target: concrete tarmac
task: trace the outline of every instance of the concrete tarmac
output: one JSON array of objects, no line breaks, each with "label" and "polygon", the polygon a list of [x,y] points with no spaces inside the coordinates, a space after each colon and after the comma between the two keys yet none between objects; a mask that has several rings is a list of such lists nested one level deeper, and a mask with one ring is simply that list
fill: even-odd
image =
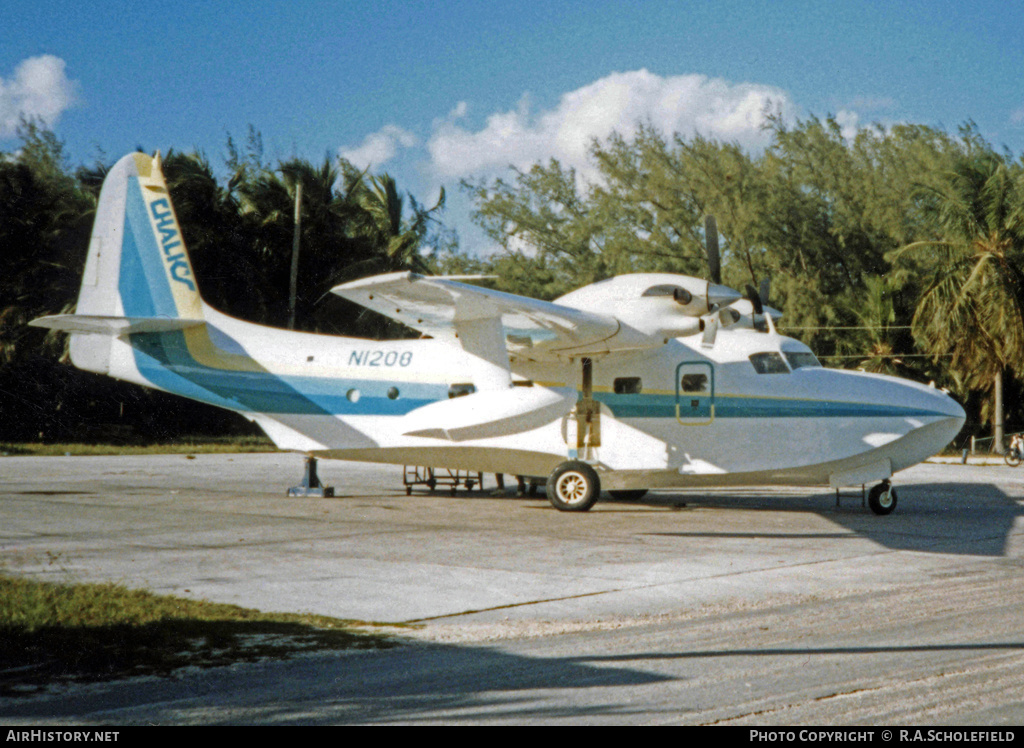
[{"label": "concrete tarmac", "polygon": [[[768,723],[867,721],[891,711],[828,712],[806,679],[827,691],[859,671],[852,693],[878,672],[879,659],[902,672],[912,664],[913,683],[932,683],[919,670],[946,672],[967,647],[972,657],[997,663],[1004,678],[973,705],[893,713],[908,721],[995,722],[1024,719],[1024,637],[1021,633],[1024,471],[991,465],[924,464],[896,476],[900,504],[893,515],[878,518],[862,505],[860,489],[844,491],[839,502],[827,488],[657,492],[638,502],[604,500],[586,514],[558,513],[543,499],[495,493],[494,476],[486,475],[484,491],[404,491],[402,468],[320,461],[320,477],[337,491],[336,498],[287,498],[285,489],[301,479],[302,460],[291,454],[120,457],[0,457],[0,563],[4,572],[57,581],[114,581],[133,587],[269,610],[312,612],[353,619],[419,624],[413,636],[428,643],[401,650],[414,661],[428,661],[438,646],[507,657],[597,658],[620,675],[642,639],[645,660],[661,664],[633,672],[620,685],[635,695],[650,687],[650,704],[625,714],[599,706],[611,691],[593,691],[596,719],[589,719],[579,690],[567,695],[558,717],[584,721],[709,723],[757,721]],[[712,676],[696,701],[715,705],[702,710],[675,711],[665,703],[665,682],[675,682],[701,646],[717,653],[700,667]],[[763,666],[771,652],[780,662],[769,699],[748,705],[746,687],[728,681],[751,670],[728,670],[746,656]],[[794,667],[791,653],[821,650],[861,663],[849,672],[823,665],[820,672]],[[492,720],[418,708],[397,721],[551,721],[497,713]],[[265,721],[362,722],[394,721],[375,712],[347,709],[297,721],[286,715]],[[91,721],[162,718],[144,711],[63,714],[62,719]],[[386,689],[389,668],[417,668],[393,652],[368,655],[383,668],[376,688]],[[192,716],[179,723],[262,721],[259,710],[218,712],[217,719]],[[760,652],[757,631],[792,632]],[[880,646],[871,623],[899,641],[899,647]],[[680,642],[692,640],[687,657],[679,655]],[[480,658],[472,658],[471,670],[481,677]]]}]

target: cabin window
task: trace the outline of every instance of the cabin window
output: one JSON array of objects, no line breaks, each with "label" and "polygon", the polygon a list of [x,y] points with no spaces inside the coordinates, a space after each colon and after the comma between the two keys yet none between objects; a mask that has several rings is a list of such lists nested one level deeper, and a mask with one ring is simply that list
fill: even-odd
[{"label": "cabin window", "polygon": [[461,383],[457,384],[453,384],[449,386],[448,395],[449,398],[455,398],[475,393],[476,389],[474,384],[470,383]]},{"label": "cabin window", "polygon": [[822,366],[814,354],[810,352],[784,352],[784,355],[792,370],[801,368],[812,367],[820,367]]},{"label": "cabin window", "polygon": [[400,394],[398,387],[390,387],[387,392],[387,397],[392,400],[394,400],[398,398]]},{"label": "cabin window", "polygon": [[361,394],[358,389],[353,388],[348,390],[346,394],[346,397],[350,402],[355,403],[359,401]]},{"label": "cabin window", "polygon": [[709,391],[708,386],[708,375],[703,373],[687,373],[682,375],[680,385],[681,392],[688,393],[705,393]]},{"label": "cabin window", "polygon": [[624,377],[622,378],[616,378],[613,383],[613,390],[615,394],[640,394],[642,387],[642,382],[640,377]]},{"label": "cabin window", "polygon": [[764,352],[751,355],[749,359],[758,374],[768,374],[789,373],[789,369],[786,364],[781,354],[776,352]]}]

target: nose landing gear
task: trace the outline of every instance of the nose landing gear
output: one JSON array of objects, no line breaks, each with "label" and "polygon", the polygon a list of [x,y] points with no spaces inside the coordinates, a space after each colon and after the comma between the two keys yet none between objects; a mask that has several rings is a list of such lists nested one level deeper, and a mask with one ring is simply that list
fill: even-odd
[{"label": "nose landing gear", "polygon": [[888,515],[894,510],[897,504],[897,493],[895,488],[891,485],[890,481],[886,480],[872,488],[868,496],[868,503],[871,510],[877,515]]}]

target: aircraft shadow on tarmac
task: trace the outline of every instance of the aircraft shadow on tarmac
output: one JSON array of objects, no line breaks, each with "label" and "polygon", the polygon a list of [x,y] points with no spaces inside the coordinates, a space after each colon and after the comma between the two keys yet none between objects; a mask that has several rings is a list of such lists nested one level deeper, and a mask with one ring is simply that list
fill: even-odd
[{"label": "aircraft shadow on tarmac", "polygon": [[106,720],[131,719],[167,724],[197,721],[207,725],[249,723],[274,724],[315,724],[382,723],[434,718],[440,723],[455,720],[574,718],[589,715],[627,715],[636,705],[600,703],[590,707],[560,701],[561,706],[544,703],[548,697],[531,692],[553,689],[636,688],[671,681],[676,677],[613,665],[594,664],[575,657],[528,657],[486,647],[445,644],[431,644],[341,656],[306,657],[291,661],[255,664],[239,669],[220,668],[198,673],[183,673],[172,679],[122,681],[80,691],[63,691],[29,701],[0,700],[0,725],[4,718],[87,718],[91,714],[102,714]]},{"label": "aircraft shadow on tarmac", "polygon": [[[889,549],[936,553],[1000,557],[1006,555],[1010,534],[1018,517],[1024,515],[1024,508],[998,487],[987,484],[942,483],[938,484],[911,484],[898,487],[899,497],[897,510],[889,516],[876,516],[862,504],[860,490],[841,492],[838,507],[834,491],[793,494],[736,490],[681,494],[654,494],[644,504],[677,506],[685,500],[687,508],[709,508],[804,512],[813,512],[861,536]],[[738,537],[755,539],[818,538],[840,540],[854,536],[842,532],[817,534],[753,531],[749,533],[679,532],[657,533],[666,536],[689,537]]]},{"label": "aircraft shadow on tarmac", "polygon": [[[788,512],[813,512],[852,532],[819,533],[793,532],[668,532],[655,534],[671,537],[693,537],[748,538],[756,540],[814,538],[837,540],[865,537],[889,549],[935,553],[993,557],[1006,556],[1009,537],[1017,518],[1024,515],[1024,506],[995,485],[984,483],[948,483],[898,484],[898,507],[889,516],[875,516],[868,507],[860,489],[842,489],[838,503],[834,490],[775,487],[719,489],[661,490],[652,492],[640,500],[619,500],[605,495],[598,507],[601,512],[645,512],[654,507],[681,510],[706,509]],[[543,502],[539,509],[549,510],[542,486],[536,496],[520,496],[521,500]],[[478,495],[462,491],[455,500],[474,500]]]}]

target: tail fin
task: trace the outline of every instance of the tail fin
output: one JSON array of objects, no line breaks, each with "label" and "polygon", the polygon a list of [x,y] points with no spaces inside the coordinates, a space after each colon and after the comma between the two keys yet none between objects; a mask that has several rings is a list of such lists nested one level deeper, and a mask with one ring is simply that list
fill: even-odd
[{"label": "tail fin", "polygon": [[123,157],[108,173],[102,189],[76,312],[81,315],[202,319],[202,306],[193,271],[188,258],[163,175],[159,155],[151,158],[140,152]]},{"label": "tail fin", "polygon": [[203,306],[163,175],[160,158],[135,152],[120,159],[106,176],[101,192],[75,314],[43,318],[32,323],[73,333],[71,344],[72,362],[80,368],[105,373],[109,370],[111,335],[190,326],[203,321]]}]

